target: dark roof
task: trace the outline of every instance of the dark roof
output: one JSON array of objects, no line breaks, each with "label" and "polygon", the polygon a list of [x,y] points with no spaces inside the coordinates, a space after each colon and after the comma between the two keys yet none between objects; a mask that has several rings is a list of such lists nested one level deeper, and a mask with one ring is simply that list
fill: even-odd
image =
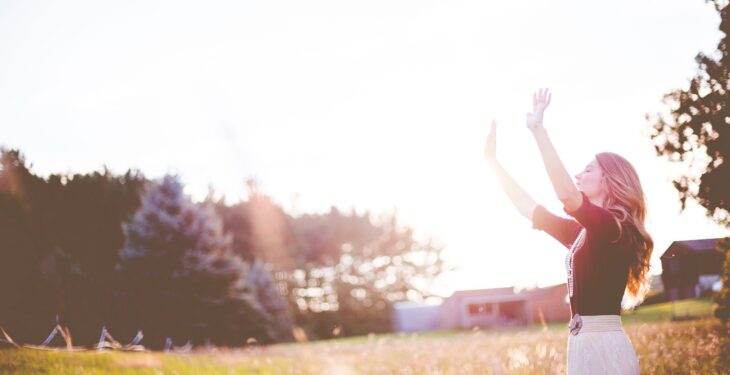
[{"label": "dark roof", "polygon": [[719,238],[715,238],[711,239],[703,239],[679,241],[674,241],[668,248],[660,258],[668,258],[678,254],[686,254],[692,252],[697,253],[715,251],[716,245]]}]

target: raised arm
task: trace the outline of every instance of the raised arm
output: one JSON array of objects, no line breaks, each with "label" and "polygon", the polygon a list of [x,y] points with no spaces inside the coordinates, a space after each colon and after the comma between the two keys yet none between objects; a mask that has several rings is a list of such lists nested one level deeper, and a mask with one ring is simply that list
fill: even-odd
[{"label": "raised arm", "polygon": [[533,95],[533,111],[527,114],[527,126],[531,131],[537,143],[546,169],[555,192],[558,198],[563,204],[566,210],[573,211],[579,208],[582,202],[582,196],[572,179],[565,168],[548,136],[547,132],[543,125],[543,118],[544,112],[550,102],[551,96],[546,89],[542,89]]},{"label": "raised arm", "polygon": [[502,188],[512,203],[522,215],[531,220],[532,216],[537,204],[534,200],[508,173],[502,166],[497,159],[496,154],[496,123],[493,119],[489,136],[488,134],[485,150],[485,156],[490,167],[494,170]]}]

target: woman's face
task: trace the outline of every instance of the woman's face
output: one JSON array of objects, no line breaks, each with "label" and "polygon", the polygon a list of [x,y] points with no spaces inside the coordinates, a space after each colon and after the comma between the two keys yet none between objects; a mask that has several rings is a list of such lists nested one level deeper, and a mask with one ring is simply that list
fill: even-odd
[{"label": "woman's face", "polygon": [[601,181],[603,178],[603,172],[595,159],[586,166],[584,170],[579,173],[575,176],[577,188],[588,196],[592,200],[600,201],[604,193],[601,187]]}]

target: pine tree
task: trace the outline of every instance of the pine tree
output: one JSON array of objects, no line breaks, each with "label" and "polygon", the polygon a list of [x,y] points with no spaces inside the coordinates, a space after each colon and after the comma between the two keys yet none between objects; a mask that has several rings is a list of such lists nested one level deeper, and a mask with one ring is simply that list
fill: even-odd
[{"label": "pine tree", "polygon": [[126,244],[120,253],[122,271],[130,282],[131,298],[137,304],[140,323],[146,331],[155,332],[151,335],[159,346],[167,336],[176,341],[191,339],[199,342],[210,340],[216,344],[241,345],[251,336],[260,341],[270,341],[263,310],[245,279],[250,268],[247,263],[233,252],[231,238],[223,233],[221,221],[207,205],[195,205],[183,192],[183,187],[176,176],[166,176],[160,181],[149,186],[142,200],[142,206],[130,223],[125,225]]},{"label": "pine tree", "polygon": [[266,268],[265,263],[259,260],[254,260],[248,275],[247,283],[251,286],[269,321],[268,325],[271,337],[276,341],[290,341],[294,338],[292,337],[293,319],[288,300],[280,291],[277,283]]}]

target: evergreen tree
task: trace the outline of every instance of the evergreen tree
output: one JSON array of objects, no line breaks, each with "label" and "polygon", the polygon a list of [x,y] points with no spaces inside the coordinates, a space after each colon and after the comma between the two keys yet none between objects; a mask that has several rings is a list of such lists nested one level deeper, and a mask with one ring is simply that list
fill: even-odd
[{"label": "evergreen tree", "polygon": [[150,334],[154,345],[161,345],[165,337],[172,337],[175,342],[191,339],[199,343],[205,341],[225,345],[243,345],[251,336],[259,342],[270,342],[263,309],[257,301],[253,290],[246,282],[249,265],[232,251],[231,238],[223,233],[222,223],[206,205],[195,205],[183,192],[183,187],[176,176],[165,176],[161,181],[151,184],[143,197],[142,206],[129,224],[125,225],[126,243],[120,254],[122,271],[130,283],[130,299],[136,304],[140,326]]},{"label": "evergreen tree", "polygon": [[277,342],[293,340],[292,332],[293,324],[291,310],[288,301],[280,290],[278,284],[266,267],[265,263],[259,260],[254,260],[248,275],[247,284],[253,288],[257,299],[265,312],[268,321],[269,335]]},{"label": "evergreen tree", "polygon": [[141,173],[130,171],[121,176],[115,176],[107,171],[87,174],[65,175],[53,174],[45,179],[35,175],[18,150],[1,150],[0,165],[0,299],[2,305],[14,307],[0,310],[0,325],[11,332],[21,342],[35,343],[52,328],[57,314],[63,324],[72,330],[75,344],[88,345],[98,340],[102,322],[113,318],[116,287],[113,267],[118,261],[118,252],[123,243],[122,225],[139,206],[139,193],[145,180]]}]

